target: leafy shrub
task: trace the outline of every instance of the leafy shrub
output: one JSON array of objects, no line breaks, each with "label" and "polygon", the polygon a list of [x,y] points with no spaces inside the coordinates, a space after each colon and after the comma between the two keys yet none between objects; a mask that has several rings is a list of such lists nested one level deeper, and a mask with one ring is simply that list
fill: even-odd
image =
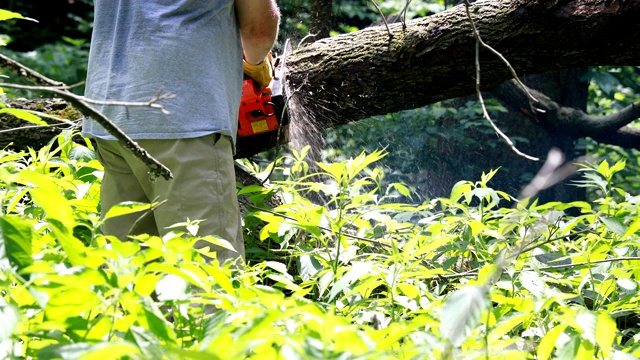
[{"label": "leafy shrub", "polygon": [[[498,206],[512,197],[489,187],[494,172],[487,173],[478,181],[460,181],[448,197],[417,204],[397,202],[398,198],[412,199],[413,193],[401,183],[383,185],[384,172],[374,165],[387,154],[378,150],[339,162],[318,164],[327,181],[315,183],[302,154],[294,153],[287,168],[276,166],[282,177],[271,188],[247,187],[239,190],[252,201],[246,223],[261,223],[253,232],[256,242],[271,240],[279,245],[270,261],[251,259],[243,269],[207,262],[192,246],[198,238],[190,235],[190,224],[181,224],[165,238],[138,236],[125,243],[101,234],[98,197],[102,166],[95,160],[90,144],[75,144],[66,132],[42,149],[18,153],[4,151],[0,156],[2,205],[0,255],[2,294],[0,301],[0,352],[4,358],[74,359],[83,358],[161,359],[272,358],[372,359],[515,358],[527,359],[572,358],[631,359],[640,355],[638,278],[640,274],[638,198],[624,193],[611,181],[625,164],[585,166],[582,186],[602,188],[603,197],[594,202],[531,204],[521,200],[513,209]],[[150,204],[124,203],[107,213],[108,217],[149,208]],[[262,208],[263,199],[277,193],[285,202],[273,209]],[[319,193],[327,202],[318,206],[307,199],[310,194]],[[580,216],[565,215],[568,208],[580,209]]]}]

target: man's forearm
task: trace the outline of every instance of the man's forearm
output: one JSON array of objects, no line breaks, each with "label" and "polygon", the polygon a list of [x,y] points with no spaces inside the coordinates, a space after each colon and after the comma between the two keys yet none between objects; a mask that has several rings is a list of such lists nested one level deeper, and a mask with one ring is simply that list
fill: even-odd
[{"label": "man's forearm", "polygon": [[280,16],[279,10],[274,0],[235,0],[235,5],[243,48],[245,56],[245,60],[251,64],[257,64],[264,60],[271,50],[277,38]]}]

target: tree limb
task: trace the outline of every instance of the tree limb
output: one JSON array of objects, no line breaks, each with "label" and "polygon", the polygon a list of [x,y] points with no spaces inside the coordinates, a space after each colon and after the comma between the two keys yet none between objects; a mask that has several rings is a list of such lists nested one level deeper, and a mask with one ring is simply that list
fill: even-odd
[{"label": "tree limb", "polygon": [[[534,113],[530,110],[528,97],[514,81],[507,81],[492,92],[501,103],[510,110],[523,112],[542,127],[552,131],[560,131],[575,137],[590,137],[601,140],[608,139],[607,143],[612,142],[617,137],[625,137],[625,144],[635,148],[640,147],[637,142],[640,132],[631,128],[621,128],[640,118],[640,102],[632,104],[613,114],[598,116],[588,114],[579,109],[564,106],[556,102],[546,95],[536,90],[528,88],[526,89],[538,99],[537,108]],[[636,143],[629,142],[634,139]]]},{"label": "tree limb", "polygon": [[[138,158],[149,167],[152,178],[161,176],[168,180],[172,178],[171,171],[165,166],[150,155],[143,149],[132,139],[113,123],[111,120],[91,106],[89,102],[83,97],[76,95],[69,91],[67,86],[63,83],[52,80],[44,76],[12,59],[0,54],[0,67],[15,72],[19,75],[35,83],[45,85],[43,86],[27,86],[0,82],[0,87],[24,89],[47,92],[50,92],[67,101],[83,114],[90,117],[95,120],[101,125],[122,144],[125,148],[133,153]],[[149,107],[155,102],[151,101]]]}]

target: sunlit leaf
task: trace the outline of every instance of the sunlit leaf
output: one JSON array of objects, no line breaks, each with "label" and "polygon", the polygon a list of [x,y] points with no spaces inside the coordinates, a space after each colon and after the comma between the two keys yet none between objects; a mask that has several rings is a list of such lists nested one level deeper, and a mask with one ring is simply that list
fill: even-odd
[{"label": "sunlit leaf", "polygon": [[544,296],[547,286],[541,278],[539,273],[534,271],[523,271],[520,275],[519,279],[523,287],[529,291],[533,296],[540,298]]},{"label": "sunlit leaf", "polygon": [[405,283],[399,283],[396,285],[399,290],[408,297],[414,299],[418,298],[420,295],[420,290],[415,286],[411,284]]},{"label": "sunlit leaf", "polygon": [[9,108],[1,108],[0,113],[7,113],[12,115],[17,118],[36,125],[45,126],[49,125],[38,116],[26,110],[21,109]]},{"label": "sunlit leaf", "polygon": [[125,358],[134,358],[140,354],[140,350],[136,345],[128,343],[111,343],[105,342],[97,344],[82,343],[66,344],[56,344],[45,347],[38,352],[38,358],[43,359],[79,360],[88,360],[118,359]]},{"label": "sunlit leaf", "polygon": [[0,21],[3,21],[13,19],[21,19],[33,21],[37,22],[36,20],[29,18],[25,17],[18,13],[2,9],[0,9]]},{"label": "sunlit leaf", "polygon": [[453,201],[458,201],[462,195],[469,193],[472,189],[472,185],[467,181],[458,181],[453,187],[449,199]]},{"label": "sunlit leaf", "polygon": [[373,264],[366,262],[354,262],[350,268],[345,274],[341,276],[331,289],[329,297],[329,301],[332,301],[337,295],[343,291],[355,281],[359,279],[371,271]]},{"label": "sunlit leaf", "polygon": [[491,330],[489,334],[489,342],[497,341],[501,339],[516,327],[525,322],[533,317],[533,315],[529,313],[514,313],[500,319],[498,323]]},{"label": "sunlit leaf", "polygon": [[189,297],[188,284],[186,280],[183,277],[173,274],[166,275],[156,283],[155,291],[159,300],[164,301],[175,301],[187,299]]},{"label": "sunlit leaf", "polygon": [[537,353],[539,360],[548,360],[550,357],[556,345],[556,343],[560,335],[563,333],[567,326],[567,324],[559,324],[554,327],[548,331],[538,344]]},{"label": "sunlit leaf", "polygon": [[600,313],[597,315],[597,319],[595,335],[595,341],[600,348],[605,358],[609,358],[611,353],[616,335],[618,331],[616,323],[612,318],[605,314]]},{"label": "sunlit leaf", "polygon": [[48,318],[61,320],[80,315],[86,312],[93,310],[103,302],[93,291],[74,289],[70,289],[52,293],[46,308],[46,313]]},{"label": "sunlit leaf", "polygon": [[141,215],[143,211],[150,211],[155,204],[144,203],[140,202],[133,202],[130,201],[117,204],[111,207],[104,216],[104,220],[105,220],[119,216],[127,215],[137,213],[141,213]]}]

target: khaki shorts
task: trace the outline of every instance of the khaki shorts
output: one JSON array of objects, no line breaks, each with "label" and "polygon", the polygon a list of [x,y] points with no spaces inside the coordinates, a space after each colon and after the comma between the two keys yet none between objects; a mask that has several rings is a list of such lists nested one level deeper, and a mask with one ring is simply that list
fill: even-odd
[{"label": "khaki shorts", "polygon": [[[125,240],[129,234],[147,234],[163,236],[172,229],[166,229],[171,225],[189,220],[203,220],[199,225],[198,236],[216,235],[230,242],[238,252],[216,248],[218,259],[222,262],[228,259],[244,258],[244,243],[242,233],[242,225],[238,205],[232,145],[229,137],[215,134],[197,138],[162,140],[137,140],[138,144],[152,156],[171,170],[174,179],[166,180],[160,177],[151,182],[148,167],[116,141],[96,139],[98,155],[104,167],[104,174],[101,187],[101,211],[103,215],[114,205],[124,201],[151,202],[155,201],[164,202],[152,212],[141,218],[142,213],[116,217],[106,221],[102,228],[104,233]],[[206,246],[210,243],[202,243],[195,246]]]}]

